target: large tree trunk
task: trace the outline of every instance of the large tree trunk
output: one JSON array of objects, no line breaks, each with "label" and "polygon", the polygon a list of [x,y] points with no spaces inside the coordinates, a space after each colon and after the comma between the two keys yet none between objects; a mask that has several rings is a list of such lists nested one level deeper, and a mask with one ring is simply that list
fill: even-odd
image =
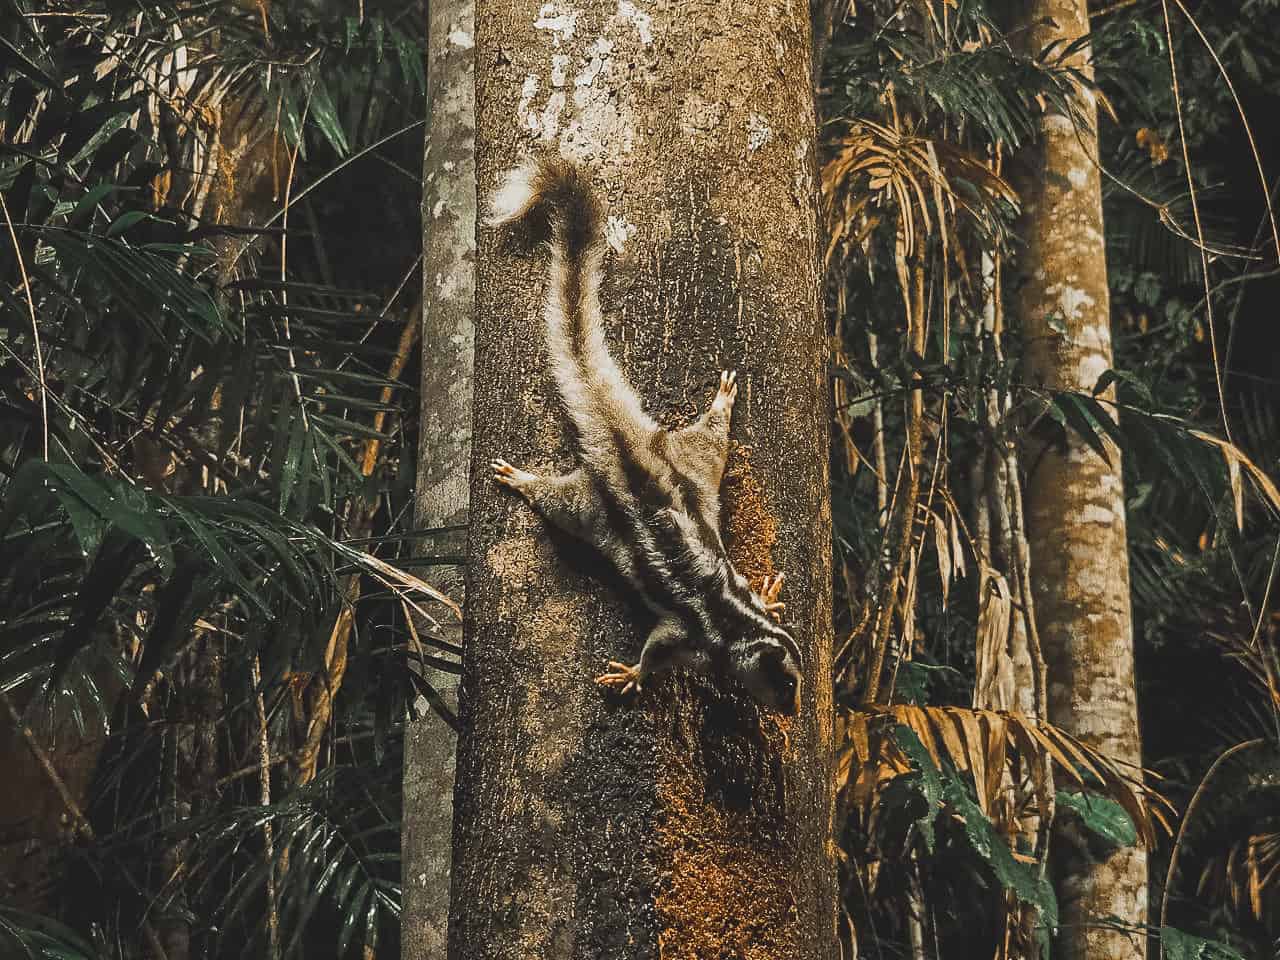
[{"label": "large tree trunk", "polygon": [[[561,153],[586,164],[608,201],[611,235],[628,249],[606,298],[610,347],[662,423],[683,423],[712,397],[721,368],[737,368],[741,387],[731,435],[742,447],[730,460],[725,524],[732,554],[746,576],[785,569],[790,617],[807,660],[802,711],[793,722],[759,709],[718,682],[676,674],[655,678],[634,701],[607,696],[591,681],[608,659],[630,658],[639,650],[643,617],[610,585],[588,575],[521,502],[500,494],[474,467],[461,736],[458,759],[450,956],[462,960],[485,957],[833,958],[836,954],[833,820],[830,580],[826,341],[819,316],[813,119],[808,11],[804,5],[704,2],[694,9],[600,0],[572,5],[529,0],[482,0],[477,9],[477,162],[481,196],[492,190],[501,171],[535,150]],[[540,335],[546,258],[518,256],[486,230],[479,237],[474,465],[500,455],[525,465],[565,468],[571,447],[551,387]]]},{"label": "large tree trunk", "polygon": [[[1106,755],[1137,765],[1142,759],[1137,717],[1124,502],[1119,450],[1111,447],[1108,463],[1072,432],[1064,447],[1050,445],[1024,460],[1030,472],[1025,504],[1032,557],[1035,605],[1048,671],[1048,719]],[[1096,132],[1076,130],[1066,117],[1047,112],[1039,143],[1024,150],[1014,177],[1024,203],[1022,235],[1027,241],[1017,304],[1024,330],[1027,379],[1049,389],[1090,393],[1103,372],[1113,365]],[[1139,926],[1146,921],[1146,854],[1138,847],[1125,848],[1098,862],[1084,845],[1060,830],[1054,849],[1062,923],[1057,956],[1094,960],[1145,955],[1143,938],[1095,925],[1109,915]],[[1055,41],[1071,42],[1088,32],[1086,0],[1035,0],[1025,5],[1018,42],[1033,54]],[[1092,125],[1096,120],[1096,105],[1086,92],[1081,106]],[[1084,52],[1077,65],[1087,70]]]},{"label": "large tree trunk", "polygon": [[[465,553],[471,430],[474,347],[476,194],[475,190],[474,7],[472,0],[444,0],[429,4],[428,101],[423,200],[423,322],[421,344],[420,436],[415,511],[418,528],[455,528],[430,537],[425,549],[436,555],[459,555]],[[408,726],[405,740],[402,851],[403,902],[402,951],[403,960],[438,960],[446,955],[452,855],[452,819],[456,737],[438,713],[440,704],[419,703],[420,711],[430,714]],[[457,709],[457,677],[423,664],[418,668],[449,710]],[[434,566],[433,583],[461,604],[464,591],[463,566]],[[460,645],[461,624],[441,624],[441,639]]]}]

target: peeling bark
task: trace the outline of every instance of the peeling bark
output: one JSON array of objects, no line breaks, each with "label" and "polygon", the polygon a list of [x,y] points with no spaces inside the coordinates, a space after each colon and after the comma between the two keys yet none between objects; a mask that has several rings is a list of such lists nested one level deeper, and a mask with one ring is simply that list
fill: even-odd
[{"label": "peeling bark", "polygon": [[[553,538],[525,506],[496,492],[474,468],[461,737],[459,744],[450,958],[834,958],[837,949],[833,819],[830,570],[826,342],[819,315],[813,119],[807,6],[709,0],[684,6],[598,0],[582,3],[484,0],[477,8],[477,164],[482,198],[505,169],[534,150],[557,151],[588,166],[607,201],[611,239],[627,248],[605,293],[610,347],[662,424],[687,423],[714,393],[721,368],[737,368],[741,387],[731,436],[738,443],[725,484],[725,529],[735,561],[748,577],[777,568],[787,572],[788,610],[808,662],[802,713],[793,723],[760,709],[724,681],[665,674],[632,701],[608,697],[591,680],[605,661],[638,652],[646,616],[626,604],[621,590],[588,574],[591,561]],[[522,257],[481,231],[477,281],[475,465],[499,455],[535,468],[567,469],[572,451],[545,367],[540,330],[545,259]]]},{"label": "peeling bark", "polygon": [[[1142,760],[1136,701],[1124,501],[1119,450],[1110,446],[1110,465],[1073,433],[1063,448],[1053,444],[1031,452],[1025,502],[1028,538],[1033,556],[1033,592],[1048,671],[1047,707],[1049,720],[1108,756],[1137,765]],[[1051,112],[1043,118],[1040,143],[1025,150],[1013,174],[1024,204],[1021,235],[1028,241],[1017,300],[1026,340],[1026,376],[1033,386],[1090,393],[1101,374],[1113,364],[1096,132],[1077,132],[1067,118]],[[1146,923],[1146,853],[1138,847],[1122,850],[1099,862],[1067,830],[1057,829],[1054,850],[1062,922],[1057,956],[1095,960],[1145,956],[1143,937],[1090,925],[1109,914],[1135,926]],[[1052,42],[1069,43],[1088,31],[1085,0],[1036,0],[1025,7],[1017,39],[1027,52],[1037,53]],[[1096,121],[1096,106],[1088,92],[1081,92],[1087,117]],[[1087,71],[1086,50],[1075,65]]]},{"label": "peeling bark", "polygon": [[[474,3],[470,0],[451,0],[429,4],[428,47],[428,119],[424,165],[423,219],[423,323],[421,341],[420,437],[415,512],[418,528],[457,527],[452,531],[431,536],[428,549],[433,554],[456,555],[465,552],[471,434],[474,349],[476,192],[475,173]],[[408,725],[405,741],[402,852],[403,902],[401,955],[406,960],[436,960],[446,955],[452,860],[452,830],[456,745],[455,733],[425,702],[417,704],[421,719]],[[417,668],[451,711],[457,709],[457,677],[422,664]],[[433,569],[433,584],[460,603],[464,600],[464,568],[440,566]],[[441,623],[442,638],[461,645],[461,624]]]}]

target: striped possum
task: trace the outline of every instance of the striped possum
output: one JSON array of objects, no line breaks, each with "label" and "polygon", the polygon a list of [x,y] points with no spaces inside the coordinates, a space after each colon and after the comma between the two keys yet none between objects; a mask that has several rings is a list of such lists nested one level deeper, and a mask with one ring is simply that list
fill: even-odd
[{"label": "striped possum", "polygon": [[764,580],[756,591],[734,567],[721,540],[719,491],[729,449],[730,420],[738,388],[734,371],[722,372],[717,393],[708,410],[693,425],[669,432],[655,423],[608,351],[604,337],[599,293],[606,249],[602,206],[581,168],[556,158],[530,161],[508,173],[489,205],[487,225],[550,232],[550,279],[544,315],[546,346],[553,378],[579,441],[578,467],[564,476],[539,476],[497,458],[491,462],[494,481],[522,496],[547,522],[596,548],[613,564],[657,618],[635,665],[612,661],[596,682],[623,692],[641,689],[648,676],[676,665],[736,678],[758,702],[791,715],[799,706],[802,656],[794,639],[780,624],[782,575]]}]

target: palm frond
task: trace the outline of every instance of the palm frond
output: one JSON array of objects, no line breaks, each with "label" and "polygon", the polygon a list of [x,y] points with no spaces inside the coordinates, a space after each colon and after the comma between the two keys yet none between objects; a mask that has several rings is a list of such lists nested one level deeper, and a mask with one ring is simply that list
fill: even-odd
[{"label": "palm frond", "polygon": [[[1119,765],[1052,725],[1011,712],[963,708],[896,705],[880,708],[866,708],[841,715],[836,782],[848,800],[871,815],[885,786],[911,769],[911,763],[892,740],[873,736],[874,726],[887,718],[915,733],[935,766],[948,765],[970,776],[980,808],[988,815],[997,808],[1007,775],[1016,783],[1051,767],[1119,804],[1129,816],[1145,844],[1154,842],[1156,825],[1169,831],[1165,813],[1169,805],[1145,783],[1152,773]],[[1051,790],[1051,784],[1033,781],[1029,797]]]}]

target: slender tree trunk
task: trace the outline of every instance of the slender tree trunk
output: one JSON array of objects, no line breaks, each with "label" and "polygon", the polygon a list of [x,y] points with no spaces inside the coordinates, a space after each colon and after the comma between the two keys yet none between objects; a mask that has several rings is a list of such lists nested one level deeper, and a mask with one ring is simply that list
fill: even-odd
[{"label": "slender tree trunk", "polygon": [[[1073,433],[1063,447],[1049,444],[1024,460],[1029,473],[1025,506],[1036,612],[1048,668],[1047,706],[1049,720],[1109,756],[1137,765],[1142,759],[1137,717],[1124,502],[1119,449],[1110,448],[1108,463]],[[1047,112],[1039,143],[1025,150],[1014,176],[1024,204],[1022,236],[1027,240],[1017,304],[1025,336],[1026,375],[1031,383],[1052,389],[1090,393],[1102,373],[1113,365],[1096,133],[1075,130],[1067,117]],[[1143,937],[1095,926],[1108,915],[1138,926],[1146,921],[1146,854],[1138,847],[1123,849],[1100,861],[1065,830],[1058,830],[1054,851],[1062,924],[1056,956],[1094,960],[1144,956]],[[1035,0],[1025,5],[1018,42],[1035,54],[1052,42],[1068,43],[1087,33],[1088,17],[1085,0]],[[1092,125],[1096,120],[1096,104],[1083,92],[1081,106]],[[1086,70],[1085,53],[1077,65]]]},{"label": "slender tree trunk", "polygon": [[[423,323],[421,345],[420,438],[415,510],[418,528],[457,528],[431,537],[425,549],[439,556],[465,553],[469,489],[474,348],[476,191],[475,176],[474,3],[470,0],[443,0],[429,4],[428,101],[423,200]],[[402,951],[403,960],[438,960],[446,955],[452,856],[452,824],[456,736],[430,704],[419,703],[419,712],[429,714],[408,727],[405,746],[402,859],[403,892]],[[448,710],[457,710],[457,677],[423,664],[418,668]],[[465,587],[463,566],[433,567],[433,583],[461,604]],[[461,624],[442,624],[440,638],[461,645]]]},{"label": "slender tree trunk", "polygon": [[[726,528],[733,557],[747,576],[785,569],[789,618],[807,658],[802,712],[793,722],[757,708],[719,683],[679,674],[660,676],[630,701],[606,696],[592,681],[605,662],[638,652],[644,615],[626,604],[618,589],[588,575],[522,504],[502,495],[473,467],[472,513],[449,955],[454,958],[832,958],[836,957],[833,817],[827,345],[819,315],[813,117],[807,6],[710,0],[692,8],[614,1],[482,0],[477,9],[477,163],[481,197],[493,189],[500,172],[534,150],[558,152],[586,164],[608,201],[611,236],[628,250],[606,295],[610,347],[662,423],[686,423],[713,395],[721,368],[737,368],[741,386],[731,435],[739,443],[726,480]],[[500,455],[532,467],[566,468],[571,450],[551,389],[540,334],[546,258],[520,256],[482,230],[477,281],[475,465]]]}]

